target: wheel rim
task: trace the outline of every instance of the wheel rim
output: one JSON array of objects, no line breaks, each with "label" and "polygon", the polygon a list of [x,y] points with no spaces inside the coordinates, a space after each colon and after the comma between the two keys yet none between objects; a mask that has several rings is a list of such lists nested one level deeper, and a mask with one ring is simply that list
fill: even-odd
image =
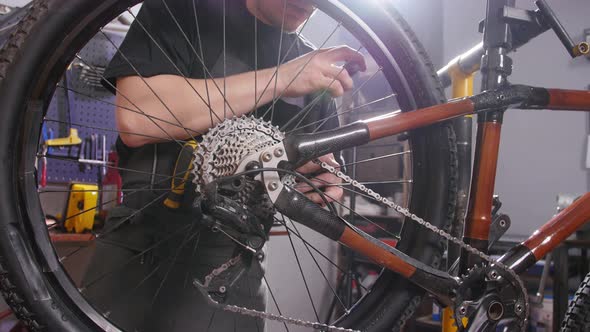
[{"label": "wheel rim", "polygon": [[[98,313],[94,314],[93,315],[93,311],[90,307],[86,307],[86,309],[83,309],[86,313],[88,315],[100,326],[104,328],[109,325],[105,319],[100,315]],[[60,270],[55,272],[58,277],[58,279],[60,279],[64,281],[69,280],[68,274],[64,271]],[[78,299],[82,302],[77,304],[82,308],[84,308],[83,302],[78,295]],[[61,285],[67,290],[69,288],[71,293],[71,287],[65,287],[67,286],[65,285]],[[76,299],[77,295],[76,297],[72,292],[70,295],[73,299]],[[34,220],[35,218],[33,217],[29,217]]]}]

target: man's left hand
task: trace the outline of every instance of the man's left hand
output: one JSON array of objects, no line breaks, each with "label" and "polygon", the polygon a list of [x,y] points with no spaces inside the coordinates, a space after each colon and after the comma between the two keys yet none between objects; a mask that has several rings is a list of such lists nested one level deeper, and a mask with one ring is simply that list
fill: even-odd
[{"label": "man's left hand", "polygon": [[[343,189],[339,184],[343,181],[335,175],[328,172],[323,172],[313,176],[310,180],[317,188],[322,189],[326,200],[323,199],[320,194],[316,192],[311,186],[304,182],[298,183],[295,187],[298,191],[305,194],[312,201],[322,206],[325,206],[326,202],[340,201],[343,195]],[[296,170],[302,174],[312,174],[322,170],[320,165],[312,161],[310,161]],[[318,158],[320,162],[325,162],[330,165],[339,169],[340,165],[335,159],[334,154],[329,154]]]}]

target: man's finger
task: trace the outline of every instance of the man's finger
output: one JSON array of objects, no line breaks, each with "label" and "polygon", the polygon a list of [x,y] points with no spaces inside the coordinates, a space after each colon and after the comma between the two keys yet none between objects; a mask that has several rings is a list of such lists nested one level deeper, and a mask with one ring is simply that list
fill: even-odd
[{"label": "man's finger", "polygon": [[321,84],[323,87],[329,91],[332,97],[339,97],[343,95],[344,93],[344,89],[342,85],[339,80],[333,78],[328,76],[323,76]]},{"label": "man's finger", "polygon": [[323,199],[318,193],[314,192],[310,192],[310,193],[305,194],[307,198],[311,200],[313,202],[322,206],[323,207],[325,206],[326,202],[329,203],[335,201],[326,196],[326,200]]},{"label": "man's finger", "polygon": [[315,192],[310,192],[305,194],[306,197],[315,203],[324,206],[326,202],[328,203],[336,201],[340,201],[343,195],[343,189],[339,187],[335,186],[336,187],[329,187],[324,193],[325,201],[319,193]]},{"label": "man's finger", "polygon": [[327,187],[325,191],[324,192],[325,196],[331,201],[339,201],[342,199],[344,191],[342,187],[338,186],[330,186],[332,187]]},{"label": "man's finger", "polygon": [[333,49],[326,53],[326,54],[332,62],[341,62],[343,61],[347,63],[354,63],[360,71],[366,71],[366,67],[367,68],[365,59],[363,55],[355,50],[347,46],[338,47]]},{"label": "man's finger", "polygon": [[[299,167],[297,170],[299,173],[306,174],[313,173],[318,171],[321,169],[321,165],[317,164],[311,161]],[[338,169],[340,168],[340,165],[336,160],[333,154],[328,154],[317,158],[321,162],[325,162],[329,165]]]},{"label": "man's finger", "polygon": [[353,85],[353,81],[346,70],[342,67],[334,66],[329,66],[331,67],[327,68],[324,74],[327,76],[337,80],[340,82],[345,91],[352,89]]},{"label": "man's finger", "polygon": [[[340,178],[330,173],[322,173],[310,180],[310,182],[318,188],[323,188],[329,185],[342,183],[341,182]],[[308,192],[314,190],[309,184],[305,182],[301,182],[296,185],[295,189],[303,193]]]},{"label": "man's finger", "polygon": [[317,158],[322,162],[326,162],[329,165],[334,167],[338,169],[340,168],[340,165],[336,160],[334,156],[335,155],[331,153],[320,157],[321,158]]},{"label": "man's finger", "polygon": [[310,161],[303,165],[298,168],[297,167],[297,172],[304,174],[314,173],[315,172],[321,169],[321,166],[317,164],[314,162]]}]

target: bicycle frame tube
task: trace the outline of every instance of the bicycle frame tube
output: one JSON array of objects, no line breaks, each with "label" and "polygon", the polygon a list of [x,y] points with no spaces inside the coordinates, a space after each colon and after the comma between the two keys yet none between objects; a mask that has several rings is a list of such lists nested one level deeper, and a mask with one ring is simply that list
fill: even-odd
[{"label": "bicycle frame tube", "polygon": [[459,284],[457,279],[445,273],[435,269],[411,257],[396,249],[368,236],[368,235],[342,219],[309,200],[302,194],[295,190],[285,186],[274,203],[278,211],[289,218],[302,224],[327,237],[344,245],[374,261],[384,267],[398,273],[426,290],[437,297],[442,303],[449,305]]},{"label": "bicycle frame tube", "polygon": [[453,100],[447,103],[404,113],[398,111],[355,123],[332,130],[309,134],[292,135],[286,138],[284,142],[289,162],[293,167],[299,166],[309,161],[329,153],[340,151],[344,149],[365,144],[370,141],[427,126],[457,117],[472,114],[484,114],[501,108],[544,109],[549,108],[559,110],[590,111],[590,91],[581,91],[538,88],[521,85],[514,85],[503,88],[488,91],[466,98]]},{"label": "bicycle frame tube", "polygon": [[523,272],[537,261],[541,259],[585,223],[590,220],[590,193],[586,193],[567,208],[555,216],[539,229],[534,232],[528,239],[510,250],[499,259],[512,268],[518,273]]}]

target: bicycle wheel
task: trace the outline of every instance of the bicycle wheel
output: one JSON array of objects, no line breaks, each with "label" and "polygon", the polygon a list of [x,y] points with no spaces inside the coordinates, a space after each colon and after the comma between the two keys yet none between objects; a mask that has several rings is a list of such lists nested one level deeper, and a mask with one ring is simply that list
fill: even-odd
[{"label": "bicycle wheel", "polygon": [[[3,295],[14,311],[32,330],[69,331],[102,330],[119,330],[119,322],[113,319],[109,308],[100,308],[84,295],[84,285],[79,285],[66,263],[85,251],[84,246],[58,256],[45,221],[46,212],[42,206],[43,196],[52,192],[40,190],[38,178],[39,145],[43,125],[53,120],[47,117],[52,98],[61,90],[73,90],[59,81],[74,60],[84,63],[83,49],[96,34],[106,34],[101,28],[128,8],[140,2],[136,0],[79,1],[39,0],[34,2],[29,12],[13,34],[0,55],[0,101],[3,110],[0,123],[0,183],[3,189],[0,198],[0,285]],[[389,90],[383,97],[367,99],[349,108],[336,110],[335,116],[386,100],[386,108],[397,104],[403,112],[444,101],[444,96],[428,58],[405,22],[388,2],[369,6],[353,0],[317,0],[317,8],[333,20],[335,29],[345,29],[377,64],[375,72],[358,86],[365,86],[374,77],[382,77]],[[385,157],[404,155],[411,156],[411,166],[406,163],[406,171],[391,174],[412,174],[412,179],[381,180],[380,185],[396,182],[411,186],[408,205],[411,211],[438,227],[445,228],[453,218],[455,195],[455,156],[454,135],[448,123],[410,132],[405,139],[412,150],[380,156]],[[344,314],[328,323],[368,331],[398,330],[416,309],[423,294],[422,290],[391,272],[383,271],[364,296],[346,305],[339,298]],[[397,246],[408,254],[434,266],[439,266],[444,245],[441,239],[408,220],[394,237],[400,238]],[[320,320],[295,248],[290,242],[307,292],[301,292],[308,298],[314,313],[300,318],[315,321]],[[303,245],[314,261],[317,268],[321,270],[316,260],[320,251],[306,240]],[[287,224],[289,239],[303,236]],[[349,163],[353,166],[368,163],[375,157]],[[330,37],[325,37],[316,45],[323,48]],[[336,270],[344,270],[339,264],[329,261]],[[271,292],[276,311],[282,311]],[[322,271],[325,281],[332,290],[329,279]],[[71,194],[72,190],[62,188],[61,193]],[[357,213],[347,205],[350,216]],[[113,131],[111,127],[96,130]],[[145,278],[138,277],[137,285]],[[282,313],[297,317],[296,313]]]},{"label": "bicycle wheel", "polygon": [[590,314],[589,316],[590,308],[590,273],[583,280],[570,303],[567,311],[561,326],[561,332],[580,331],[590,331]]}]

